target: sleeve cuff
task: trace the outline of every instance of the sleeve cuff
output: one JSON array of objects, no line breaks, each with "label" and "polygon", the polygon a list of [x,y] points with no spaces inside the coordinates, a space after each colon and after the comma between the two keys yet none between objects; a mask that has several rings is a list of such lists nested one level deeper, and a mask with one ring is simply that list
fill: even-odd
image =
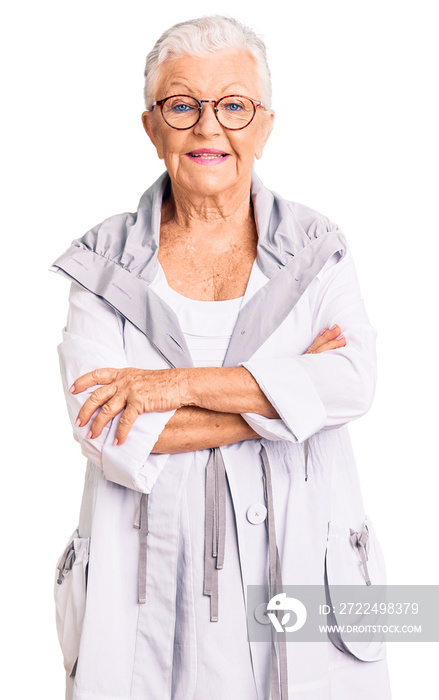
[{"label": "sleeve cuff", "polygon": [[324,427],[327,418],[325,408],[311,380],[308,375],[293,358],[277,358],[273,359],[255,359],[239,364],[247,369],[252,375],[265,395],[279,415],[281,419],[270,419],[253,413],[241,414],[251,427],[262,436],[272,440],[284,440],[292,442],[302,442],[310,436]]},{"label": "sleeve cuff", "polygon": [[260,436],[269,440],[277,441],[282,440],[294,442],[297,442],[295,435],[290,431],[281,419],[272,419],[253,413],[244,413],[241,414],[244,419]]},{"label": "sleeve cuff", "polygon": [[118,419],[114,419],[108,436],[102,449],[102,467],[106,478],[125,487],[149,494],[169,458],[169,454],[151,454],[152,449],[164,427],[176,410],[172,411],[142,414],[136,420],[125,442],[121,445],[113,445],[114,437],[117,431]]}]

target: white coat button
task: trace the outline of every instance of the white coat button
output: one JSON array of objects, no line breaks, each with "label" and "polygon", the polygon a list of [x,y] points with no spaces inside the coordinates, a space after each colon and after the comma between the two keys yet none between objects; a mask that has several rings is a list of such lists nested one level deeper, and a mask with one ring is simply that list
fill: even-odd
[{"label": "white coat button", "polygon": [[262,504],[257,503],[250,506],[247,511],[246,515],[249,522],[253,524],[258,524],[262,523],[265,519],[267,514],[267,508]]},{"label": "white coat button", "polygon": [[270,624],[270,618],[268,617],[267,610],[267,603],[260,603],[254,610],[254,616],[257,621],[261,624]]}]

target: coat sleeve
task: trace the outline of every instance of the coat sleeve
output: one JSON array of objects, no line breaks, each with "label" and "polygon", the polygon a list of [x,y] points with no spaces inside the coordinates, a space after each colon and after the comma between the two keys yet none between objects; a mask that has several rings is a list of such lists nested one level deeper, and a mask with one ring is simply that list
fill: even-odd
[{"label": "coat sleeve", "polygon": [[69,388],[79,376],[100,367],[120,368],[129,366],[124,348],[123,318],[104,300],[75,283],[71,284],[67,324],[63,331],[63,341],[58,347],[62,380],[69,415],[75,440],[79,442],[83,454],[102,469],[107,479],[123,486],[146,493],[150,491],[170,455],[151,454],[151,450],[167,422],[176,411],[146,413],[137,418],[125,442],[121,445],[113,446],[114,439],[121,413],[109,422],[99,437],[92,439],[85,438],[96,412],[87,425],[79,428],[74,425],[79,410],[87,398],[97,387],[92,387],[77,395],[70,394]]},{"label": "coat sleeve", "polygon": [[242,414],[244,418],[260,435],[269,439],[301,442],[320,430],[336,428],[363,415],[370,407],[374,396],[376,380],[376,358],[375,347],[376,331],[370,324],[361,296],[355,266],[351,255],[348,249],[343,258],[333,256],[310,286],[309,292],[311,327],[311,335],[304,352],[324,327],[330,328],[335,324],[339,325],[347,341],[345,347],[316,354],[302,355],[272,359],[253,358],[241,364],[253,375],[261,389],[278,412],[280,419],[269,419],[253,413]]}]

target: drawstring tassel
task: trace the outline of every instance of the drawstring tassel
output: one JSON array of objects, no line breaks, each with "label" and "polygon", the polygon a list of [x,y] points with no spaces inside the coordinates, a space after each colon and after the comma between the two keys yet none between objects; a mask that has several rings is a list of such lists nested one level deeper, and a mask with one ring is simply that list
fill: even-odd
[{"label": "drawstring tassel", "polygon": [[148,500],[149,494],[142,493],[140,503],[136,515],[133,527],[139,530],[139,559],[138,582],[138,603],[146,603],[146,575],[147,553],[148,518]]},{"label": "drawstring tassel", "polygon": [[[72,569],[76,558],[74,541],[71,541],[68,545],[62,557],[60,566],[57,570],[57,584],[62,585],[65,575]],[[79,537],[79,530],[77,529],[75,533],[74,533],[76,537]]]},{"label": "drawstring tassel", "polygon": [[225,549],[226,518],[225,499],[225,467],[220,448],[212,448],[206,468],[205,517],[204,579],[203,593],[210,596],[210,621],[218,621],[218,570],[223,568]]},{"label": "drawstring tassel", "polygon": [[306,439],[303,444],[304,448],[304,452],[305,470],[305,483],[308,479],[308,465],[309,447],[309,443],[308,439]]},{"label": "drawstring tassel", "polygon": [[[281,566],[276,538],[271,473],[266,448],[261,444],[261,456],[263,472],[264,492],[267,509],[267,517],[266,524],[268,531],[269,565],[268,576],[269,599],[281,592],[282,582]],[[272,654],[271,677],[271,700],[288,700],[288,680],[287,657],[285,634],[278,633],[278,641],[279,659],[277,659],[274,636],[275,630],[271,625],[271,650]]]},{"label": "drawstring tassel", "polygon": [[350,528],[350,539],[353,545],[353,546],[357,548],[360,556],[366,579],[366,585],[371,585],[371,581],[369,575],[367,565],[367,559],[368,559],[365,545],[366,545],[369,536],[366,526],[361,533],[355,531]]}]

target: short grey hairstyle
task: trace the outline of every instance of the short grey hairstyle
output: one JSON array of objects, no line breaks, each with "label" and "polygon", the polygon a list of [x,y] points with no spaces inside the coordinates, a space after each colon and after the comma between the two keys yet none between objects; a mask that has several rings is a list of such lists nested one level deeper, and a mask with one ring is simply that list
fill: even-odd
[{"label": "short grey hairstyle", "polygon": [[159,73],[161,64],[168,59],[186,55],[203,56],[220,50],[241,48],[246,50],[255,58],[257,70],[261,85],[261,99],[266,109],[271,107],[271,76],[267,61],[266,48],[262,39],[256,35],[254,31],[233,18],[216,15],[212,15],[175,24],[163,33],[147,56],[144,74],[145,78],[144,94],[146,110],[150,109],[153,101],[154,90]]}]

